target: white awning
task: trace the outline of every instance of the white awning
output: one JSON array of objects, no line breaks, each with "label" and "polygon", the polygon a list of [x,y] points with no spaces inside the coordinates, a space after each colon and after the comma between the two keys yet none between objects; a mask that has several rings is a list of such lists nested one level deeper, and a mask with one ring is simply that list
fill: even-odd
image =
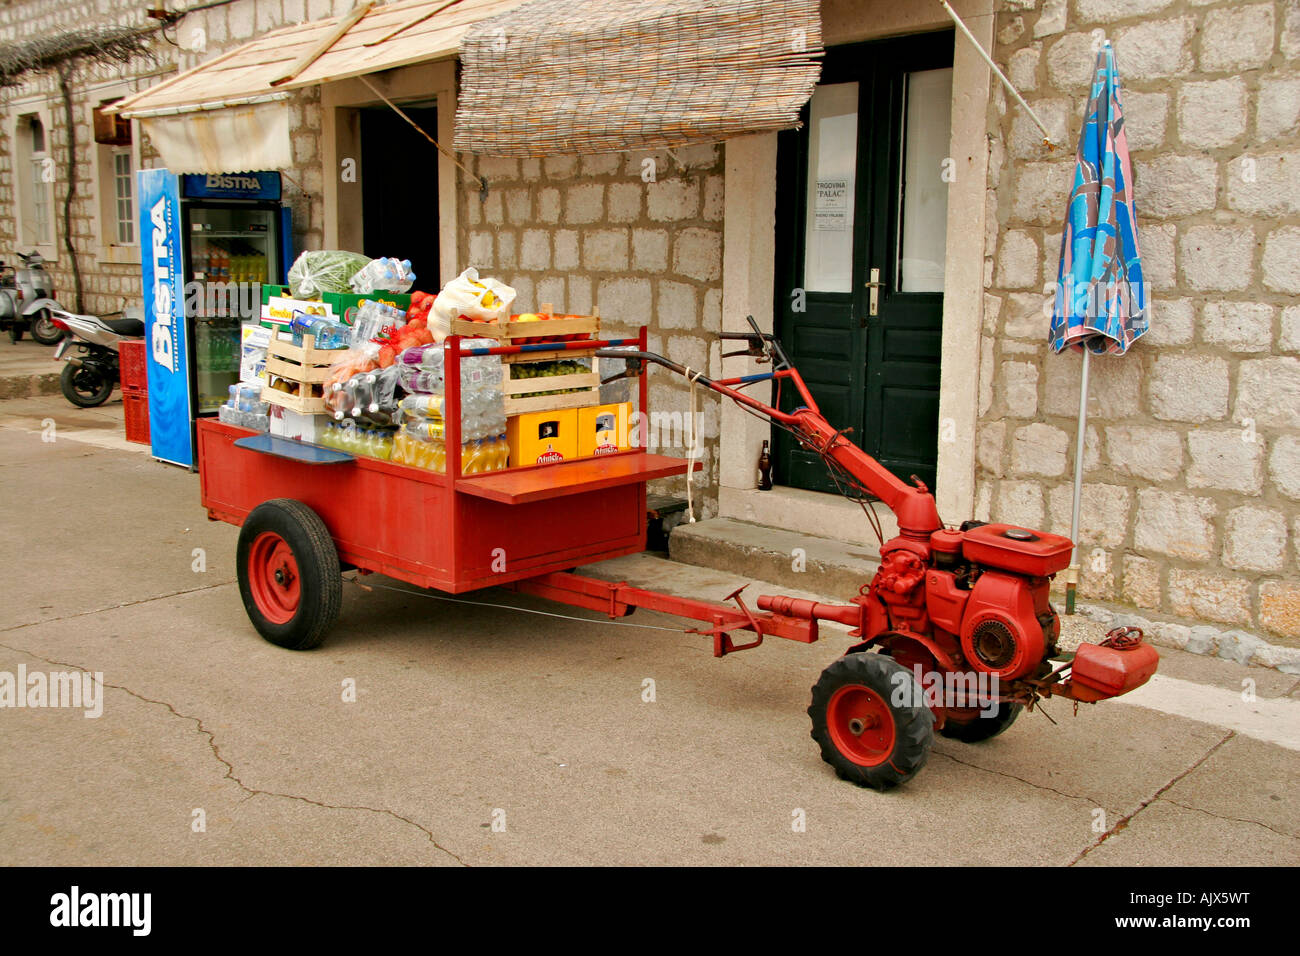
[{"label": "white awning", "polygon": [[174,173],[217,173],[283,169],[292,165],[290,145],[288,108],[285,93],[275,100],[258,104],[141,118],[142,128],[163,158],[165,166]]}]

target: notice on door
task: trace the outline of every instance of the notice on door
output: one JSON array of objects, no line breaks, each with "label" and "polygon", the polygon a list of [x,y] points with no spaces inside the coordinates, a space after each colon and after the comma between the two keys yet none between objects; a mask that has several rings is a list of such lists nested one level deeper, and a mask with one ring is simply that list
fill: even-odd
[{"label": "notice on door", "polygon": [[848,180],[844,178],[818,180],[816,187],[815,231],[843,232],[848,230]]}]

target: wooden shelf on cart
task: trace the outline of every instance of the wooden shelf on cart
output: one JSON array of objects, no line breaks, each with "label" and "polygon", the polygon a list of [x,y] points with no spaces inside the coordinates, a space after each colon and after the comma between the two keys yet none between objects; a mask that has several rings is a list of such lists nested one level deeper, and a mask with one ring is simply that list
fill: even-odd
[{"label": "wooden shelf on cart", "polygon": [[323,398],[300,394],[303,389],[310,389],[310,385],[294,383],[299,390],[299,394],[293,394],[285,393],[269,387],[263,389],[261,399],[266,403],[283,407],[304,415],[311,415],[324,414],[327,409]]},{"label": "wooden shelf on cart", "polygon": [[[522,504],[672,476],[685,474],[691,463],[686,459],[657,455],[642,451],[634,451],[599,457],[580,459],[561,463],[506,470],[462,478],[456,481],[456,491],[507,504]],[[693,465],[697,471],[703,466],[697,461]]]}]

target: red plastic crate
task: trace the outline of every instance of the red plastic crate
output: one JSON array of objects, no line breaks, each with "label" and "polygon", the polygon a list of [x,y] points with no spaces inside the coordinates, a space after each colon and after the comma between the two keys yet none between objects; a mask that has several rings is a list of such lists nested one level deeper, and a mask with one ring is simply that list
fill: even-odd
[{"label": "red plastic crate", "polygon": [[125,389],[130,388],[147,389],[147,370],[145,344],[142,340],[138,342],[122,342],[119,347],[121,386]]},{"label": "red plastic crate", "polygon": [[122,395],[125,423],[125,436],[127,441],[146,444],[150,444],[150,431],[148,397],[147,390],[132,388],[123,388]]}]

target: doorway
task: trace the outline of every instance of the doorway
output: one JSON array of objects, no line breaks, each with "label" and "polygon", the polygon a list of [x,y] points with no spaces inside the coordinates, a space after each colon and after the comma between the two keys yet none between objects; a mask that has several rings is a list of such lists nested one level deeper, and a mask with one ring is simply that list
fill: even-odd
[{"label": "doorway", "polygon": [[[776,320],[778,333],[827,420],[905,481],[916,475],[933,490],[936,476],[940,371],[948,186],[954,169],[950,152],[954,33],[944,32],[828,48],[819,85],[803,113],[803,128],[780,133],[777,162]],[[778,429],[773,436],[775,479],[783,485],[817,491],[836,491],[820,459]],[[787,410],[795,404],[786,393],[781,402]]]},{"label": "doorway", "polygon": [[[362,253],[374,259],[382,256],[410,259],[418,288],[436,290],[440,285],[438,182],[438,151],[389,106],[359,109],[361,154],[362,230]],[[437,137],[437,108],[404,106],[403,111],[422,129]]]}]

